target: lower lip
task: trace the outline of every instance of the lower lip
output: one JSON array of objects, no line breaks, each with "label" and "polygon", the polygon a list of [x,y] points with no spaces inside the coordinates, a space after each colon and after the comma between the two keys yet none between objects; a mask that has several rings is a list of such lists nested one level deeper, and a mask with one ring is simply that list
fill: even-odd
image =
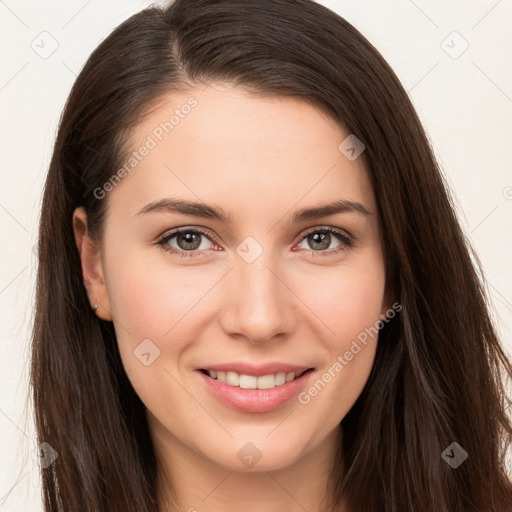
[{"label": "lower lip", "polygon": [[299,377],[290,382],[275,387],[270,389],[245,389],[229,385],[224,382],[212,378],[200,371],[197,372],[209,390],[224,404],[234,409],[245,412],[255,413],[270,412],[284,405],[298,395],[300,391],[304,388],[314,370],[308,370]]}]

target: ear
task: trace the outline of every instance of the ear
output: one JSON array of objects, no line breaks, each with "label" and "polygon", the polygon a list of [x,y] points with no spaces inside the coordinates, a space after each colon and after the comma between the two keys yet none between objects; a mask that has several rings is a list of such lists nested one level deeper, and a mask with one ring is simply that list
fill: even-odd
[{"label": "ear", "polygon": [[81,261],[83,279],[88,295],[91,306],[98,305],[96,312],[97,315],[104,320],[110,321],[112,317],[108,292],[104,277],[104,272],[101,258],[99,245],[92,240],[89,236],[87,228],[87,214],[84,207],[77,207],[73,214],[73,227],[75,240]]}]

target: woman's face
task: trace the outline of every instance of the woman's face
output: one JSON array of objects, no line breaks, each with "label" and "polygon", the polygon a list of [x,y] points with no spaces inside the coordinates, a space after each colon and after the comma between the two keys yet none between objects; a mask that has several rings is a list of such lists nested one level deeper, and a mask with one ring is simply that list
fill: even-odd
[{"label": "woman's face", "polygon": [[[92,304],[99,303],[98,315],[113,319],[123,365],[134,388],[147,408],[151,434],[174,453],[188,453],[231,469],[258,471],[285,468],[328,440],[360,394],[368,378],[375,355],[377,338],[364,330],[375,326],[386,312],[384,263],[374,194],[358,153],[361,147],[350,150],[351,138],[339,147],[349,134],[321,111],[301,100],[288,98],[260,98],[230,86],[212,85],[166,96],[132,134],[133,159],[128,162],[119,185],[114,178],[96,195],[109,203],[101,253],[82,259]],[[340,202],[360,203],[363,209],[342,208],[337,212],[304,213]],[[299,379],[292,373],[309,369]],[[179,228],[183,233],[163,239]]]}]

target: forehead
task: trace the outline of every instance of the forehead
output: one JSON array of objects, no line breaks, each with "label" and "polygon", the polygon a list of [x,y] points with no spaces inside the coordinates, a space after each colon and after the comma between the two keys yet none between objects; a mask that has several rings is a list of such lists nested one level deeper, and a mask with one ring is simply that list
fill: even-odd
[{"label": "forehead", "polygon": [[324,111],[299,98],[255,96],[240,88],[219,84],[212,84],[180,92],[170,93],[153,104],[142,122],[133,130],[130,140],[130,151],[137,153],[119,185],[109,195],[114,204],[123,204],[123,209],[134,214],[145,204],[166,197],[180,197],[196,201],[213,202],[229,212],[243,209],[247,213],[272,208],[288,209],[343,199],[364,203],[370,210],[375,211],[375,199],[362,159],[350,160],[339,146],[350,135]]}]

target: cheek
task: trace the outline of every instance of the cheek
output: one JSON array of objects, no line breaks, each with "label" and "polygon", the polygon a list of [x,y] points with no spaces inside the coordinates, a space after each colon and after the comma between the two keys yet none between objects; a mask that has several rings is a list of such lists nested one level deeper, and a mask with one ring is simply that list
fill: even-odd
[{"label": "cheek", "polygon": [[309,290],[315,290],[306,295],[308,298],[306,303],[328,327],[326,339],[330,343],[332,349],[345,350],[357,336],[367,328],[374,325],[380,319],[385,285],[384,268],[381,260],[376,255],[353,265],[349,265],[333,269],[323,274],[318,273],[307,280]]},{"label": "cheek", "polygon": [[124,369],[136,392],[143,402],[150,410],[154,410],[159,404],[179,399],[180,394],[173,378],[180,356],[188,343],[189,337],[185,333],[190,327],[186,313],[197,300],[185,295],[194,295],[185,272],[171,271],[160,264],[151,264],[150,259],[141,252],[130,255],[125,253],[121,259],[112,259],[120,263],[112,266],[108,275],[109,295],[119,350]]},{"label": "cheek", "polygon": [[[124,327],[135,341],[141,336],[162,339],[180,326],[182,317],[186,323],[186,314],[208,291],[208,281],[197,276],[198,272],[190,268],[166,265],[164,258],[138,251],[131,255],[125,254],[121,261],[110,269],[108,284],[112,312],[119,324]],[[157,248],[148,250],[157,252]]]},{"label": "cheek", "polygon": [[[145,374],[147,369],[136,356],[142,343],[146,343],[158,356],[149,368],[165,367],[170,370],[178,365],[179,359],[189,348],[193,348],[191,341],[196,338],[195,334],[198,327],[198,315],[204,315],[208,302],[208,294],[219,280],[218,273],[211,270],[175,265],[166,262],[165,257],[157,254],[157,248],[146,251],[124,251],[123,255],[111,254],[111,261],[116,262],[109,270],[107,283],[118,343],[120,352],[126,372],[137,379],[141,371]],[[156,349],[145,340],[151,340]]]},{"label": "cheek", "polygon": [[316,382],[310,390],[306,390],[303,403],[316,402],[312,407],[320,414],[325,407],[334,412],[333,421],[337,421],[345,415],[359,396],[366,383],[373,364],[377,345],[379,323],[385,285],[384,265],[377,251],[355,265],[340,267],[323,277],[318,274],[314,280],[316,293],[311,295],[308,305],[321,319],[328,328],[321,328],[326,333],[322,340],[327,356],[324,361]]},{"label": "cheek", "polygon": [[342,269],[336,280],[336,286],[332,283],[325,286],[326,293],[318,298],[317,308],[323,305],[324,316],[322,318],[332,331],[324,339],[329,355],[317,379],[302,397],[302,404],[308,404],[311,413],[319,414],[326,408],[333,412],[332,426],[346,415],[362,391],[367,381],[373,365],[378,339],[378,330],[385,284],[384,269],[382,262],[376,253],[373,258],[367,260],[365,265]]}]

